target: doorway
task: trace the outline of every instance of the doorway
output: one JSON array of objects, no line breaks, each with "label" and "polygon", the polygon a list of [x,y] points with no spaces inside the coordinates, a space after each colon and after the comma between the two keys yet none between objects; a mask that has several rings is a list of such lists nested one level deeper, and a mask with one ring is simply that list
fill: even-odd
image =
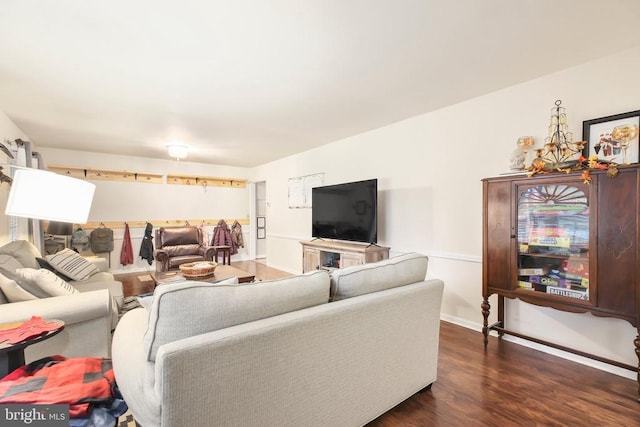
[{"label": "doorway", "polygon": [[266,181],[259,182],[256,182],[255,193],[256,219],[256,261],[266,261],[267,251],[267,241],[266,237],[267,215],[266,188]]}]

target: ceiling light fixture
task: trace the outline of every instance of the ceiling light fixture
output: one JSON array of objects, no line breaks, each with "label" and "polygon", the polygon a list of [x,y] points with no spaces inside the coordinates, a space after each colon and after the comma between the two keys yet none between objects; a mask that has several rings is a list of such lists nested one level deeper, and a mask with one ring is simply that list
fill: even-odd
[{"label": "ceiling light fixture", "polygon": [[184,145],[174,144],[169,144],[171,145],[167,145],[168,152],[171,157],[176,158],[176,160],[180,160],[186,158],[189,149],[190,148]]}]

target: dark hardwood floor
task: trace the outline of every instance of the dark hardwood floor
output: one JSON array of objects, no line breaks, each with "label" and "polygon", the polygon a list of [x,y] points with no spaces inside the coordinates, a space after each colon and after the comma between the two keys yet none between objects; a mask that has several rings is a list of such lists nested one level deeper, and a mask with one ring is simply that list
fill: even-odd
[{"label": "dark hardwood floor", "polygon": [[[367,427],[448,426],[640,426],[640,404],[638,400],[638,382],[492,337],[485,352],[481,333],[441,321],[438,379],[428,391],[416,394],[370,423]],[[288,274],[251,261],[232,262],[232,266],[256,273],[257,280],[265,280],[288,276]],[[127,278],[124,282],[126,294],[136,288],[126,283],[135,282],[135,278]]]},{"label": "dark hardwood floor", "polygon": [[598,426],[640,426],[640,404],[637,400],[638,382],[499,339],[491,336],[486,353],[483,348],[482,333],[441,321],[438,376],[430,391],[417,394],[369,424],[369,426]]}]

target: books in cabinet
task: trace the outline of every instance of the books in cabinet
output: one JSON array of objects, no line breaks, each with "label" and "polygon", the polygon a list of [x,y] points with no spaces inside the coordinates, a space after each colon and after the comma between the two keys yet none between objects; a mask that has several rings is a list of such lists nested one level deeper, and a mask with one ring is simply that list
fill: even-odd
[{"label": "books in cabinet", "polygon": [[563,287],[547,286],[547,293],[551,295],[556,295],[584,300],[589,300],[588,290],[576,290],[564,288]]}]

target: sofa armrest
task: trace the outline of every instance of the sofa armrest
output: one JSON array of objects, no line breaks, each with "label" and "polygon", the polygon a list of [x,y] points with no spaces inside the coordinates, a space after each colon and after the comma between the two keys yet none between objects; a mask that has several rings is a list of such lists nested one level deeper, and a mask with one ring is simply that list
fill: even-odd
[{"label": "sofa armrest", "polygon": [[206,246],[202,248],[203,254],[204,259],[207,261],[213,261],[216,252],[215,248],[208,246]]},{"label": "sofa armrest", "polygon": [[34,316],[39,316],[45,319],[56,319],[64,321],[66,326],[98,317],[109,317],[111,305],[109,292],[105,289],[95,291],[48,298],[3,304],[0,313],[0,323],[7,323],[27,320]]},{"label": "sofa armrest", "polygon": [[159,271],[168,271],[169,269],[169,257],[170,259],[168,252],[162,249],[156,249],[154,252],[154,259],[161,264],[161,270]]},{"label": "sofa armrest", "polygon": [[110,280],[89,280],[80,282],[76,281],[71,282],[70,284],[82,293],[94,291],[103,289],[107,289],[118,307],[118,310],[122,308],[124,300],[123,286],[121,282],[112,279]]},{"label": "sofa armrest", "polygon": [[149,315],[146,309],[139,308],[127,312],[120,320],[113,335],[112,352],[112,360],[114,372],[119,388],[130,409],[135,415],[136,419],[141,425],[150,426],[160,426],[161,400],[154,391],[154,363],[147,361],[144,345],[144,336],[148,326]]},{"label": "sofa armrest", "polygon": [[27,301],[3,304],[0,310],[0,323],[17,322],[27,320],[32,316],[39,316],[45,319],[56,319],[64,321],[65,325],[64,330],[55,336],[25,349],[25,359],[27,363],[49,355],[59,354],[68,357],[110,357],[111,337],[111,298],[107,289],[95,291]]}]

